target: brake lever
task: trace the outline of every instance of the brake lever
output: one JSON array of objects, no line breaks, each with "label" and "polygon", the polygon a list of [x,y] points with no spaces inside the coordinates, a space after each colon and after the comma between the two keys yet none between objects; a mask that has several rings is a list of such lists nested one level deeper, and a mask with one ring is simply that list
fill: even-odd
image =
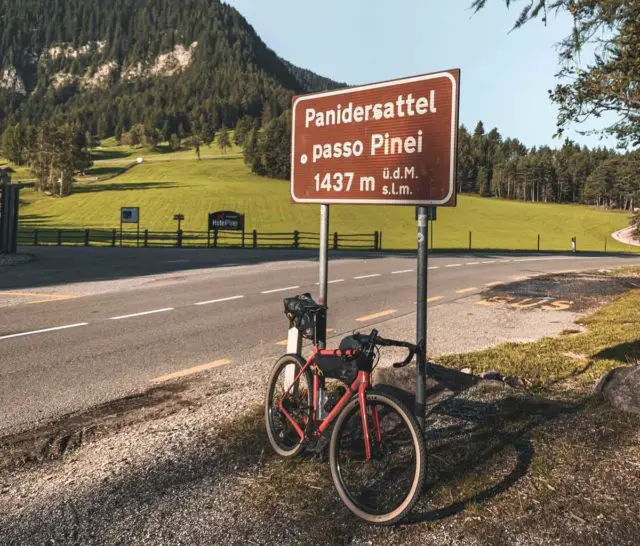
[{"label": "brake lever", "polygon": [[410,364],[413,359],[415,355],[415,351],[410,351],[409,355],[408,356],[404,361],[396,363],[393,364],[393,367],[397,369],[405,367]]}]

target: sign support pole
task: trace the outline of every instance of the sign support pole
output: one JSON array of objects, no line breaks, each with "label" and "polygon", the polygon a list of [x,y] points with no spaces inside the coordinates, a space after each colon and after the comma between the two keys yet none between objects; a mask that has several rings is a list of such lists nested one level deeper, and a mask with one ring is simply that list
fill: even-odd
[{"label": "sign support pole", "polygon": [[418,346],[416,384],[415,413],[420,427],[424,431],[425,421],[425,403],[427,352],[427,278],[428,256],[428,210],[426,206],[418,206],[417,211],[418,224],[417,281],[417,321],[416,344]]},{"label": "sign support pole", "polygon": [[[321,220],[320,231],[319,282],[320,290],[319,303],[326,306],[328,299],[328,254],[329,232],[329,226],[330,212],[329,205],[323,204],[321,207]],[[318,346],[322,349],[326,349],[326,334],[327,320],[326,313],[320,315],[320,322],[317,326],[318,334]]]}]

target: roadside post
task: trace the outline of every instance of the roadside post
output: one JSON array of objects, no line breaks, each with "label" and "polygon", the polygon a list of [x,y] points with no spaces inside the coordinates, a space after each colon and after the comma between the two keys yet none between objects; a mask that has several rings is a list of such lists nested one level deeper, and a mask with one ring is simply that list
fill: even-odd
[{"label": "roadside post", "polygon": [[181,222],[185,220],[185,218],[184,214],[176,214],[173,216],[173,220],[178,222],[178,231],[181,231]]},{"label": "roadside post", "polygon": [[[294,97],[292,112],[291,195],[293,203],[315,203],[321,206],[319,282],[319,302],[328,305],[328,245],[330,205],[407,205],[417,207],[417,313],[416,340],[418,347],[416,378],[416,414],[423,429],[424,419],[427,340],[427,292],[428,222],[435,220],[437,206],[456,206],[456,174],[460,69],[345,89]],[[326,316],[319,327],[319,344],[322,348],[326,342]]]},{"label": "roadside post", "polygon": [[19,197],[20,190],[22,186],[19,184],[11,184],[11,174],[15,172],[11,167],[5,166],[0,167],[0,253],[7,253],[12,254],[17,252],[17,242],[19,211],[20,202]]},{"label": "roadside post", "polygon": [[181,224],[183,220],[184,222],[185,217],[183,213],[178,213],[173,216],[173,220],[178,222],[177,233],[177,245],[180,249],[181,248],[183,243],[183,233],[181,229]]},{"label": "roadside post", "polygon": [[121,207],[120,224],[120,245],[122,248],[123,240],[123,224],[137,224],[137,244],[139,245],[140,216],[140,211],[139,207]]}]

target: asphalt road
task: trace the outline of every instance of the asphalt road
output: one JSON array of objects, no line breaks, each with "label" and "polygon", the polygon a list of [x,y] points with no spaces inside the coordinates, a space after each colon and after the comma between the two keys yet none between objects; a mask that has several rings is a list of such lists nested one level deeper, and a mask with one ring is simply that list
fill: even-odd
[{"label": "asphalt road", "polygon": [[[245,364],[246,355],[259,351],[275,356],[282,353],[287,324],[282,312],[282,297],[307,291],[317,294],[317,262],[308,254],[282,252],[274,254],[243,252],[211,253],[168,251],[97,251],[87,254],[91,249],[66,250],[61,254],[51,249],[41,251],[38,261],[0,272],[0,300],[6,303],[0,310],[0,433],[28,428],[31,424],[144,389],[168,375],[224,365]],[[330,326],[334,335],[379,324],[384,332],[384,322],[416,311],[415,260],[409,256],[343,255],[332,256],[329,279]],[[470,255],[438,255],[430,258],[429,297],[432,308],[475,295],[495,283],[543,273],[640,264],[639,257],[608,256]]]}]

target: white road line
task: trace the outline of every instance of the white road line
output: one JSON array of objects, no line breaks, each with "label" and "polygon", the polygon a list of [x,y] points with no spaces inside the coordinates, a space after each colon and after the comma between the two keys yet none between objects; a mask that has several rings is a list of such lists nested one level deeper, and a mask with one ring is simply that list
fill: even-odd
[{"label": "white road line", "polygon": [[224,302],[229,301],[236,300],[244,298],[244,296],[242,295],[239,295],[235,296],[223,298],[195,303],[194,305],[199,306],[207,305],[211,304]]},{"label": "white road line", "polygon": [[406,269],[404,270],[394,271],[390,274],[394,275],[401,274],[410,273],[414,271],[414,269]]},{"label": "white road line", "polygon": [[473,265],[478,265],[481,263],[479,262],[468,262],[464,264],[468,266]]},{"label": "white road line", "polygon": [[490,260],[488,261],[483,261],[480,263],[485,264],[492,264],[497,262],[494,260]]},{"label": "white road line", "polygon": [[110,320],[120,320],[155,314],[167,312],[175,310],[173,308],[162,308],[164,309],[159,309],[143,312],[125,315],[121,316],[111,317]]},{"label": "white road line", "polygon": [[382,275],[380,274],[370,274],[368,275],[367,275],[352,277],[356,280],[366,279],[369,278],[379,277]]},{"label": "white road line", "polygon": [[458,267],[462,267],[463,264],[450,264],[445,267],[449,268]]},{"label": "white road line", "polygon": [[298,286],[292,286],[281,288],[271,290],[263,291],[262,290],[261,294],[270,294],[285,291],[292,290],[300,288],[299,284]]},{"label": "white road line", "polygon": [[14,334],[4,336],[0,337],[0,340],[2,340],[14,338],[31,335],[50,332],[68,329],[84,326],[88,325],[88,323],[79,323],[75,324],[67,325],[62,326],[25,332]]},{"label": "white road line", "polygon": [[432,266],[430,267],[426,268],[429,270],[435,270],[440,268],[440,266]]},{"label": "white road line", "polygon": [[328,284],[332,284],[344,282],[346,280],[344,279],[338,279],[334,280],[328,281]]}]

